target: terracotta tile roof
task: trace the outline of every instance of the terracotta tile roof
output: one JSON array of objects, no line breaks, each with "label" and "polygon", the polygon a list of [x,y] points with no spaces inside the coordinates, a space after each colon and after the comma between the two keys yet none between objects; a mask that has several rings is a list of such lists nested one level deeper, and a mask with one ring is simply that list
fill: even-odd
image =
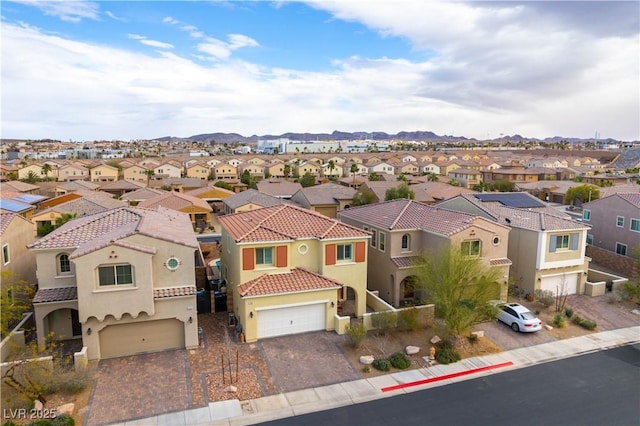
[{"label": "terracotta tile roof", "polygon": [[128,190],[133,191],[145,187],[146,185],[138,182],[120,179],[115,181],[105,183],[98,188],[102,191],[109,190]]},{"label": "terracotta tile roof", "polygon": [[262,296],[314,290],[333,289],[338,289],[342,287],[340,283],[334,280],[301,268],[294,268],[290,272],[271,274],[266,274],[238,286],[237,290],[242,297],[251,296]]},{"label": "terracotta tile roof", "polygon": [[490,262],[490,266],[497,266],[512,265],[512,261],[510,259],[506,258],[497,258],[495,259],[491,259]]},{"label": "terracotta tile roof", "polygon": [[177,287],[157,288],[153,290],[154,299],[161,299],[173,297],[188,296],[196,295],[197,290],[195,286],[180,286],[182,287]]},{"label": "terracotta tile roof", "polygon": [[407,256],[403,257],[392,257],[391,259],[394,264],[397,268],[408,268],[413,266],[415,260],[419,259],[419,256]]},{"label": "terracotta tile roof", "polygon": [[14,217],[18,216],[16,213],[4,211],[0,211],[0,234],[4,233],[7,228]]},{"label": "terracotta tile roof", "polygon": [[394,230],[404,230],[417,229],[446,236],[450,236],[470,227],[479,220],[486,221],[479,216],[447,210],[428,205],[413,200],[400,199],[382,203],[367,205],[359,207],[355,207],[339,212],[339,217],[353,220],[383,229]]},{"label": "terracotta tile roof", "polygon": [[40,189],[40,187],[39,186],[30,184],[25,182],[17,181],[9,181],[7,182],[3,182],[2,185],[3,187],[7,187],[11,189],[12,190],[19,192],[28,192]]},{"label": "terracotta tile roof", "polygon": [[[74,258],[114,243],[135,234],[139,234],[162,240],[197,248],[198,244],[189,217],[185,214],[164,208],[150,209],[145,209],[133,207],[122,207],[101,213],[72,220],[27,247],[33,249],[45,249],[72,248],[76,249],[69,258]],[[131,242],[121,242],[126,245]],[[145,246],[144,250],[151,249]]]},{"label": "terracotta tile roof", "polygon": [[166,191],[150,188],[140,188],[140,189],[123,194],[119,199],[129,201],[129,200],[136,201],[140,201],[156,197],[165,193]]},{"label": "terracotta tile roof", "polygon": [[291,197],[295,193],[303,187],[298,182],[291,182],[283,180],[264,180],[257,183],[257,188],[260,192],[274,196],[281,197]]},{"label": "terracotta tile roof", "polygon": [[77,289],[74,285],[73,287],[65,287],[53,288],[39,289],[36,293],[32,303],[44,303],[64,301],[77,300]]},{"label": "terracotta tile roof", "polygon": [[363,230],[327,217],[319,213],[288,204],[281,205],[223,216],[219,218],[221,224],[236,242],[280,241],[304,238],[328,239],[337,238],[364,238],[369,237],[369,233]]}]

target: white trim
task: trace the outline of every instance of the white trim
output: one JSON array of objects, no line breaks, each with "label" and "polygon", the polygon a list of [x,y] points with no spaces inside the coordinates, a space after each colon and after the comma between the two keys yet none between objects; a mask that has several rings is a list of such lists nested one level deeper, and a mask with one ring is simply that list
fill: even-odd
[{"label": "white trim", "polygon": [[294,307],[313,305],[320,304],[329,304],[330,300],[326,299],[328,300],[315,301],[299,303],[295,303],[282,305],[270,306],[255,308],[253,309],[258,312],[261,311],[279,309]]}]

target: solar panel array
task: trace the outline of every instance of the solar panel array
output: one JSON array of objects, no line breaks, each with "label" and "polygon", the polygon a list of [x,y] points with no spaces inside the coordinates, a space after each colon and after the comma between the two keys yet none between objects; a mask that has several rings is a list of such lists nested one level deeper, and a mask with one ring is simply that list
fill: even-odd
[{"label": "solar panel array", "polygon": [[5,210],[16,213],[21,212],[28,209],[32,207],[30,204],[28,204],[16,201],[4,199],[0,199],[0,209]]},{"label": "solar panel array", "polygon": [[525,192],[516,192],[514,193],[487,193],[475,194],[476,198],[484,202],[498,202],[508,207],[521,208],[534,208],[545,207],[546,204]]}]

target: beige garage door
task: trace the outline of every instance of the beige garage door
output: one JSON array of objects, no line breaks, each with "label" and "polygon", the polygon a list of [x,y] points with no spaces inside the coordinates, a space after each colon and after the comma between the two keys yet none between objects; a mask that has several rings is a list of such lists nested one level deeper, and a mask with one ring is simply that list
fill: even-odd
[{"label": "beige garage door", "polygon": [[163,320],[158,320],[108,326],[99,332],[101,358],[109,358],[147,352],[152,352],[185,347],[184,326],[182,322],[176,319],[167,319]]}]

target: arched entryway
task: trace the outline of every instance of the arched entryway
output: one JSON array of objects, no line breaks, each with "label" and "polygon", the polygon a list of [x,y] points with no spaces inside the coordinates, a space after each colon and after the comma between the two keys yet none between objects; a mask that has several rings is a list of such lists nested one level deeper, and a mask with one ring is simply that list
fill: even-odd
[{"label": "arched entryway", "polygon": [[43,332],[47,339],[60,340],[66,340],[83,336],[82,335],[82,328],[79,319],[78,310],[71,308],[62,308],[51,311],[43,319]]},{"label": "arched entryway", "polygon": [[406,277],[401,281],[400,286],[399,292],[400,306],[406,306],[415,304],[418,298],[417,280],[416,276],[411,275]]}]

